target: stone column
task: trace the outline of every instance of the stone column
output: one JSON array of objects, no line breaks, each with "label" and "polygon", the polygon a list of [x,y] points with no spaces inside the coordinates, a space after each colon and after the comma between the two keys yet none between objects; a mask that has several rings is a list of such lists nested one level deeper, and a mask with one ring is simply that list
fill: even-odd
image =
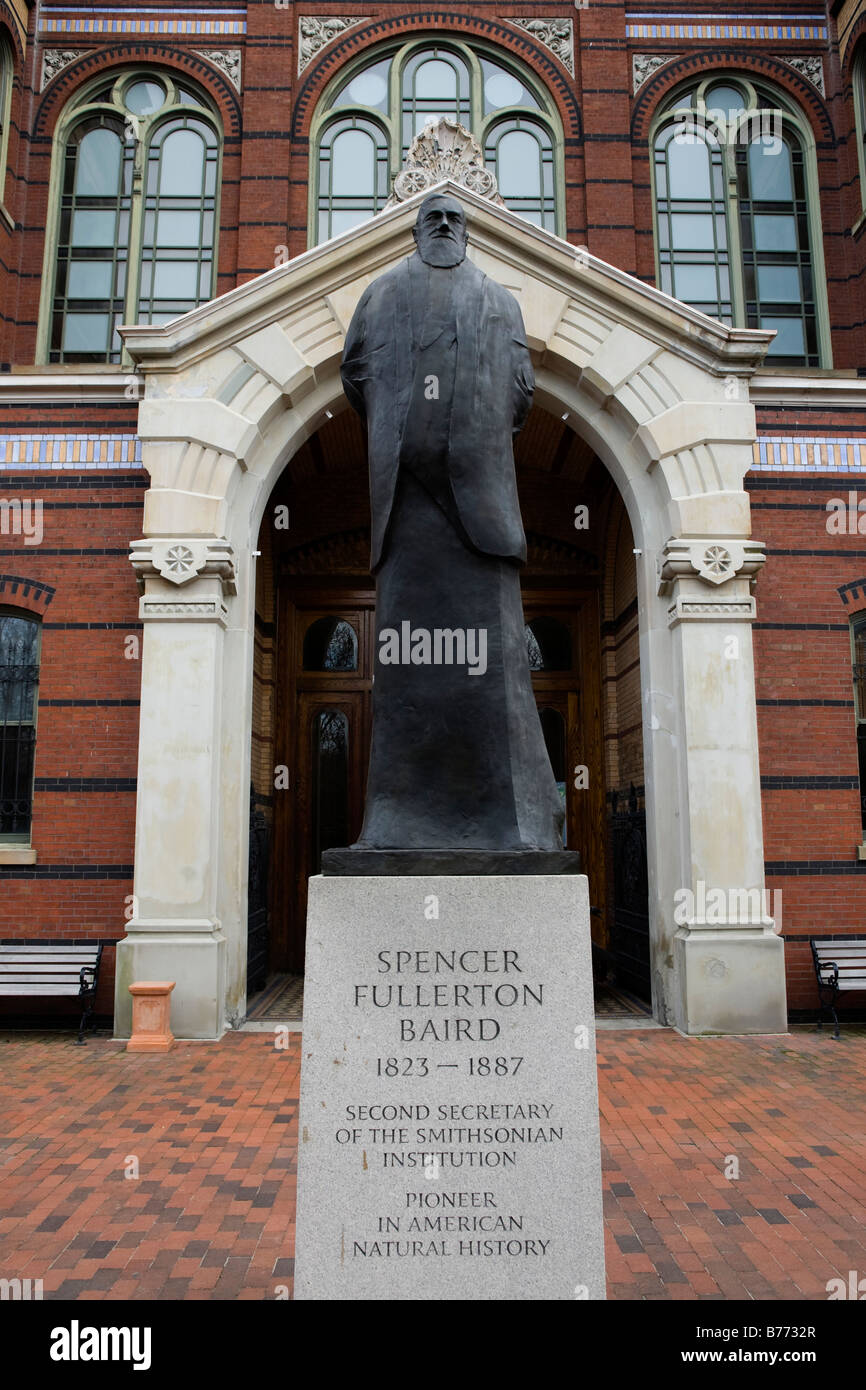
[{"label": "stone column", "polygon": [[773,1033],[786,1031],[784,952],[764,891],[763,837],[751,625],[755,615],[754,578],[764,558],[763,547],[754,541],[687,537],[669,540],[662,553],[658,590],[667,600],[680,752],[677,761],[678,788],[665,838],[667,860],[659,873],[660,907],[671,926],[674,949],[673,1022],[686,1033]]},{"label": "stone column", "polygon": [[180,1038],[218,1038],[224,1030],[226,945],[218,914],[219,871],[221,728],[226,596],[235,592],[235,567],[231,548],[224,540],[182,539],[146,539],[132,543],[130,557],[143,591],[139,609],[144,626],[135,852],[134,915],[117,950],[115,1031],[118,1038],[129,1037],[131,1027],[130,983],[174,980],[173,1029]]}]

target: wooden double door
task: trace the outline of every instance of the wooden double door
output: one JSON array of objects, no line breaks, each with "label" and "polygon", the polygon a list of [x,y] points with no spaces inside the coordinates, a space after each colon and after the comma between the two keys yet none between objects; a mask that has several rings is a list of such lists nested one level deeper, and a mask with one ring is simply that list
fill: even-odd
[{"label": "wooden double door", "polygon": [[[273,852],[270,863],[270,969],[303,972],[308,879],[320,871],[322,851],[355,842],[361,830],[370,746],[374,650],[374,591],[350,581],[317,588],[297,581],[281,586],[279,601],[276,746],[289,770],[289,787],[275,795]],[[591,827],[602,819],[593,815],[591,802],[601,793],[600,689],[597,695],[597,606],[594,592],[578,597],[561,591],[524,593],[528,653],[538,708],[553,769],[566,809],[566,844],[581,851],[588,873],[603,850]],[[595,660],[587,661],[587,640],[595,630]],[[590,788],[578,769],[589,765]],[[595,879],[602,888],[603,872]]]}]

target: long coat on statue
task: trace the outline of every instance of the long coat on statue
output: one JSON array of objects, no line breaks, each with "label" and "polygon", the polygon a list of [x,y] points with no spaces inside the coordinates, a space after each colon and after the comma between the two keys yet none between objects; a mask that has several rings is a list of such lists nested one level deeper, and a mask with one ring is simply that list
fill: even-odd
[{"label": "long coat on statue", "polygon": [[[512,295],[466,259],[450,273],[455,277],[457,346],[449,444],[446,467],[461,523],[474,546],[484,553],[523,562],[526,558],[526,543],[520,515],[513,458],[513,437],[522,427],[532,401],[534,377],[519,305]],[[427,267],[417,252],[371,284],[362,295],[348,331],[341,371],[345,394],[357,412],[366,418],[372,519],[371,569],[375,572],[381,561],[396,490],[404,426],[411,402],[417,350],[423,347]]]},{"label": "long coat on statue", "polygon": [[342,369],[345,394],[367,424],[372,524],[371,567],[376,574],[377,651],[373,692],[373,728],[364,824],[356,849],[485,850],[561,850],[562,805],[547,754],[531,686],[519,578],[526,551],[516,486],[513,440],[531,405],[534,382],[520,309],[512,295],[467,260],[450,267],[430,266],[417,253],[370,285],[360,300],[347,336]]}]

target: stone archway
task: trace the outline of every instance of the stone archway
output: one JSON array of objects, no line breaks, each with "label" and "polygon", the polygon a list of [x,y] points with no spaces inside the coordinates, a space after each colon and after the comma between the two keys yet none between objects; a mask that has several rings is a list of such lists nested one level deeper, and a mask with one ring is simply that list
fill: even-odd
[{"label": "stone archway", "polygon": [[[538,402],[569,420],[610,470],[628,510],[637,549],[654,1005],[657,1017],[688,1032],[781,1032],[785,1026],[784,948],[763,908],[763,852],[752,646],[753,583],[764,552],[751,538],[748,496],[742,488],[756,429],[747,381],[765,354],[769,333],[727,329],[463,188],[445,182],[468,210],[471,257],[518,296],[536,366]],[[135,860],[135,914],[118,949],[116,1033],[127,1036],[130,1024],[128,985],[134,978],[175,979],[173,1026],[179,1037],[213,1038],[244,1016],[247,848],[254,551],[263,509],[286,460],[326,417],[345,407],[338,371],[345,328],[365,284],[411,250],[411,225],[425,193],[162,328],[128,327],[123,336],[146,381],[138,426],[151,485],[145,500],[144,539],[132,542],[131,559],[141,582],[144,635]]]}]

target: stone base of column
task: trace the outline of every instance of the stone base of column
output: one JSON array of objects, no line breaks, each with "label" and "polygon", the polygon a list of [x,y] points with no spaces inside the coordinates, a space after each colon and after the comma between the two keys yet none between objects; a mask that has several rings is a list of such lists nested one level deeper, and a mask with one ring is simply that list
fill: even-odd
[{"label": "stone base of column", "polygon": [[786,989],[783,940],[772,932],[752,929],[682,927],[675,938],[675,962],[678,985],[676,1026],[685,1034],[775,1034],[787,1032]]},{"label": "stone base of column", "polygon": [[127,936],[117,944],[114,1037],[120,1040],[130,1038],[132,1031],[132,1000],[128,987],[137,981],[172,980],[176,986],[172,995],[172,1031],[179,1040],[218,1040],[226,1030],[225,996],[226,943],[218,922],[189,920],[175,922],[129,922]]}]

